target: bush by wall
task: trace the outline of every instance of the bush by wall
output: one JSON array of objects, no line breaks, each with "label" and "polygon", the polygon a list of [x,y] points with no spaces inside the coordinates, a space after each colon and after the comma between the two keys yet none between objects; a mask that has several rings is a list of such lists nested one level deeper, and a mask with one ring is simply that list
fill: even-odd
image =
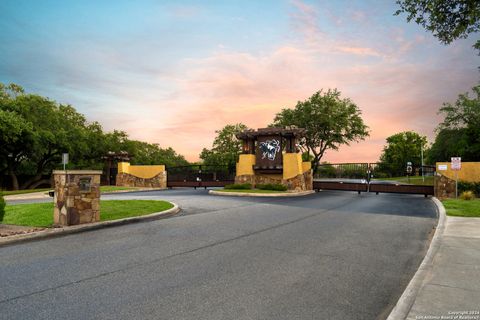
[{"label": "bush by wall", "polygon": [[458,190],[459,194],[466,191],[473,191],[477,197],[480,197],[480,182],[471,182],[459,181],[458,184]]},{"label": "bush by wall", "polygon": [[3,219],[5,211],[4,212],[5,208],[5,204],[6,206],[3,196],[3,195],[0,191],[0,222],[4,220]]},{"label": "bush by wall", "polygon": [[242,184],[231,184],[225,185],[224,189],[236,189],[234,190],[243,189],[245,190],[252,189],[252,185],[249,183],[246,183]]},{"label": "bush by wall", "polygon": [[266,190],[281,191],[285,191],[288,189],[287,186],[280,184],[258,184],[256,185],[257,189]]},{"label": "bush by wall", "polygon": [[471,200],[475,199],[475,196],[473,192],[471,191],[465,191],[461,193],[460,198],[464,200]]}]

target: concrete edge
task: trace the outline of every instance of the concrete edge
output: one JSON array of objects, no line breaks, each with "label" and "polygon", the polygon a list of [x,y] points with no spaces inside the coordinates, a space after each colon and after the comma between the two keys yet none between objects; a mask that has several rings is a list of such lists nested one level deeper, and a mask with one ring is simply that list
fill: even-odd
[{"label": "concrete edge", "polygon": [[142,192],[159,191],[168,190],[168,188],[140,188],[142,189],[132,190],[121,190],[105,192],[101,193],[101,195],[108,195],[122,193],[129,193]]},{"label": "concrete edge", "polygon": [[249,197],[295,197],[309,195],[315,193],[315,191],[313,190],[291,193],[254,193],[232,192],[224,192],[213,190],[209,190],[209,194],[215,195],[226,196]]},{"label": "concrete edge", "polygon": [[58,237],[78,233],[106,228],[140,222],[144,222],[162,219],[172,216],[178,213],[180,209],[176,203],[169,202],[173,204],[173,208],[160,212],[152,213],[147,215],[100,222],[57,228],[52,228],[26,234],[15,235],[7,237],[0,238],[0,247],[6,246],[19,243]]},{"label": "concrete edge", "polygon": [[394,307],[386,320],[402,320],[406,319],[411,309],[420,290],[423,286],[427,274],[433,267],[433,260],[441,244],[445,228],[446,215],[446,211],[443,205],[436,197],[431,197],[438,210],[439,218],[436,229],[428,250],[423,260],[418,269]]}]

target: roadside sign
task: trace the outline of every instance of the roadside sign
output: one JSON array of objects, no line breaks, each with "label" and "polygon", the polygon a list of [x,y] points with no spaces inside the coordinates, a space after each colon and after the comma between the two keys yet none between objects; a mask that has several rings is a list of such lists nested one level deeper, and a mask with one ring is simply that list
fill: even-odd
[{"label": "roadside sign", "polygon": [[461,157],[451,157],[451,169],[454,170],[461,170]]},{"label": "roadside sign", "polygon": [[440,171],[444,171],[448,170],[448,165],[438,165],[438,170]]},{"label": "roadside sign", "polygon": [[66,164],[68,164],[69,160],[69,154],[67,153],[63,153],[62,156],[62,162],[64,170],[65,170]]}]

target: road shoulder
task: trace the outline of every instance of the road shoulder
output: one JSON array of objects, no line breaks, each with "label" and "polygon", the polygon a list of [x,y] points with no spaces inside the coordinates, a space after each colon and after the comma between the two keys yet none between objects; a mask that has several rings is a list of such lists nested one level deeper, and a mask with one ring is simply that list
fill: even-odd
[{"label": "road shoulder", "polygon": [[174,206],[170,209],[164,211],[141,216],[120,219],[79,225],[56,228],[50,228],[30,233],[14,235],[0,238],[0,247],[17,243],[31,241],[39,240],[72,234],[83,232],[90,231],[127,224],[139,222],[144,222],[166,218],[177,214],[180,210],[179,206],[171,201]]}]

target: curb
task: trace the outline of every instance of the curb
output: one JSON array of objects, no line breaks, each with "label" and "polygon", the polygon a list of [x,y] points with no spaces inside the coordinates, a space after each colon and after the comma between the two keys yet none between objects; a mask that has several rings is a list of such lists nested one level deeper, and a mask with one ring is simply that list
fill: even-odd
[{"label": "curb", "polygon": [[291,193],[254,193],[232,192],[224,192],[212,190],[211,191],[210,189],[209,194],[215,195],[228,196],[249,197],[295,197],[308,195],[316,193],[315,192],[314,190],[310,190],[306,191]]},{"label": "curb", "polygon": [[126,190],[121,190],[105,192],[101,193],[101,195],[109,195],[121,193],[129,193],[142,192],[159,191],[168,190],[168,188],[144,188],[146,189]]},{"label": "curb", "polygon": [[428,250],[423,260],[418,269],[394,307],[386,320],[402,320],[406,319],[411,309],[428,273],[433,267],[433,260],[435,255],[441,244],[445,228],[446,212],[444,206],[436,197],[431,197],[438,210],[439,218],[436,229]]},{"label": "curb", "polygon": [[80,225],[49,229],[31,233],[10,236],[8,237],[0,238],[0,247],[6,246],[23,242],[26,242],[64,236],[83,232],[96,230],[139,222],[144,222],[162,219],[170,217],[178,213],[180,209],[177,204],[171,202],[174,206],[170,209],[161,212],[153,213],[147,215],[127,218]]}]

